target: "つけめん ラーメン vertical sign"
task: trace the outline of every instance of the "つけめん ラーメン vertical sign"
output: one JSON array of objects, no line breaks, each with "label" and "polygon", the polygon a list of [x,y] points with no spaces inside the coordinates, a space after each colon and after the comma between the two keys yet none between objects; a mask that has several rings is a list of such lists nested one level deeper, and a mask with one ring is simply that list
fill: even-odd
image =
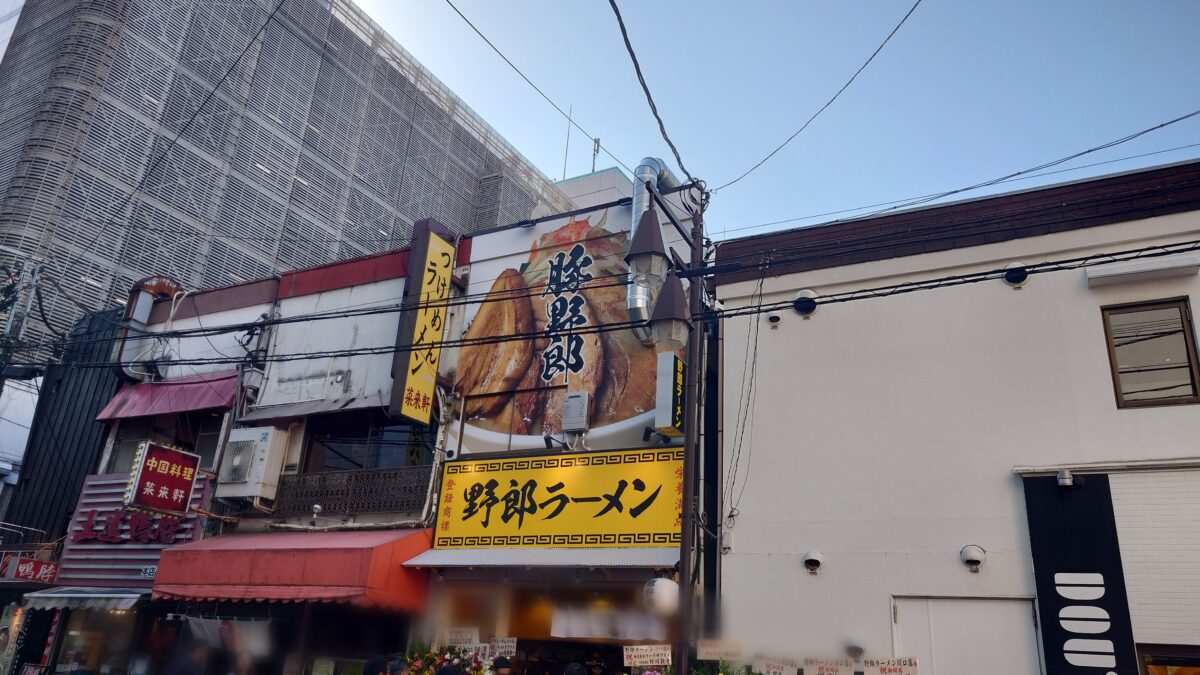
[{"label": "\u3064\u3051\u3081\u3093 \u30e9\u30fc\u30e1\u30f3 vertical sign", "polygon": [[1075,487],[1060,487],[1055,476],[1025,477],[1024,485],[1041,631],[1048,675],[1137,675],[1138,669],[1110,489],[1107,475],[1090,475],[1077,479]]},{"label": "\u3064\u3051\u3081\u3093 \u30e9\u30fc\u30e1\u30f3 vertical sign", "polygon": [[455,246],[426,227],[418,233],[411,248],[404,297],[405,310],[401,314],[397,344],[399,349],[393,362],[393,388],[388,410],[390,416],[402,416],[422,424],[429,424],[433,407],[441,346],[445,329],[448,297],[455,257]]}]

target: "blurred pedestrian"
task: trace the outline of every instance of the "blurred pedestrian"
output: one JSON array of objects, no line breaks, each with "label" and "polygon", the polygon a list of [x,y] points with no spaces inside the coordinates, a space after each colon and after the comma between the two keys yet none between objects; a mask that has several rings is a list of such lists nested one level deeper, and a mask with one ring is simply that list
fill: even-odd
[{"label": "blurred pedestrian", "polygon": [[165,671],[165,675],[204,675],[206,662],[208,654],[208,647],[206,643],[196,640],[188,646],[169,663]]},{"label": "blurred pedestrian", "polygon": [[241,651],[237,655],[234,661],[232,670],[230,675],[254,675],[255,669],[255,662],[254,658],[249,652]]},{"label": "blurred pedestrian", "polygon": [[362,671],[363,675],[391,675],[390,670],[390,660],[384,657],[379,657],[368,660],[365,664]]}]

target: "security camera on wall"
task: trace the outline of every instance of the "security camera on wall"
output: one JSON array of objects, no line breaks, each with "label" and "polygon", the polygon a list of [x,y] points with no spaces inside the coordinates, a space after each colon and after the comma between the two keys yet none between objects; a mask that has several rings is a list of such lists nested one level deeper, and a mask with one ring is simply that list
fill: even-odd
[{"label": "security camera on wall", "polygon": [[811,551],[803,555],[804,557],[803,564],[810,574],[817,575],[823,563],[823,557],[821,553],[817,551]]},{"label": "security camera on wall", "polygon": [[819,306],[817,299],[819,295],[811,289],[802,289],[796,295],[792,303],[794,311],[799,314],[805,319],[809,319],[817,310]]}]

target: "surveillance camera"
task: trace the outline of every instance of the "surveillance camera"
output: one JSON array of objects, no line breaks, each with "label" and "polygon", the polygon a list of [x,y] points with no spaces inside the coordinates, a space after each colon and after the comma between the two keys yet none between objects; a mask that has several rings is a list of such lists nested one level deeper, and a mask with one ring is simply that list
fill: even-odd
[{"label": "surveillance camera", "polygon": [[314,516],[318,515],[323,512],[323,507],[319,504],[312,504],[312,512]]},{"label": "surveillance camera", "polygon": [[1005,267],[1003,277],[1004,282],[1015,289],[1018,289],[1024,285],[1029,277],[1029,272],[1024,263],[1018,262],[1012,262]]},{"label": "surveillance camera", "polygon": [[960,559],[963,564],[967,566],[972,573],[978,573],[980,568],[986,559],[986,551],[980,546],[971,544],[964,547],[960,552]]},{"label": "surveillance camera", "polygon": [[766,320],[771,324],[770,328],[774,329],[778,327],[782,320],[782,318],[780,314],[776,312],[771,312],[766,315]]},{"label": "surveillance camera", "polygon": [[818,294],[814,291],[810,289],[803,289],[797,293],[793,301],[793,309],[804,318],[807,319],[817,311],[819,305],[816,301]]},{"label": "surveillance camera", "polygon": [[845,646],[845,652],[848,657],[856,661],[862,658],[865,653],[865,648],[856,642],[847,642]]},{"label": "surveillance camera", "polygon": [[823,557],[821,553],[817,551],[810,551],[804,555],[803,564],[810,574],[817,574],[823,563]]}]

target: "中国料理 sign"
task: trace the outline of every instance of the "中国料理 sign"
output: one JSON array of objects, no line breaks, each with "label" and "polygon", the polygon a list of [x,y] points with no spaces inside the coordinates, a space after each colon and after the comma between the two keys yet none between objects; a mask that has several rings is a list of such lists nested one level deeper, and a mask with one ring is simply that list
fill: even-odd
[{"label": "\u4e2d\u56fd\u6599\u7406 sign", "polygon": [[130,507],[182,517],[188,513],[200,460],[196,454],[144,441],[139,445],[130,478],[124,494],[124,504]]},{"label": "\u4e2d\u56fd\u6599\u7406 sign", "polygon": [[576,453],[446,462],[440,492],[434,548],[642,547],[679,545],[682,502],[682,448],[649,448],[640,450]]}]

